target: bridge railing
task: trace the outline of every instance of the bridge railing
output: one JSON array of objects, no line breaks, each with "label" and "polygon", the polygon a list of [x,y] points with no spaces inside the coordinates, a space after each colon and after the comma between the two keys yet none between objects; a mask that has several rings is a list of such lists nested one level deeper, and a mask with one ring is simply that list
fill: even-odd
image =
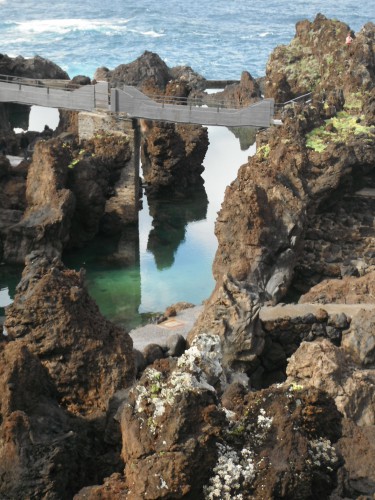
[{"label": "bridge railing", "polygon": [[[218,100],[212,97],[212,93],[205,97],[189,97],[159,94],[141,94],[143,95],[137,98],[141,100],[145,96],[155,102],[164,105],[181,105],[193,107],[193,106],[200,107],[209,107],[221,109],[242,109],[248,107],[250,104],[240,104],[236,101],[227,99]],[[125,91],[131,87],[138,90],[136,86],[121,85],[118,89]]]},{"label": "bridge railing", "polygon": [[75,83],[69,80],[43,79],[21,77],[13,75],[4,75],[0,74],[0,82],[18,84],[24,86],[28,86],[44,88],[52,88],[62,90],[72,91],[81,87],[81,85]]},{"label": "bridge railing", "polygon": [[303,105],[308,104],[311,102],[312,92],[308,92],[310,93],[307,93],[287,101],[283,103],[279,103],[275,104],[275,113],[281,113],[281,112],[289,107],[293,107],[298,104],[302,104]]},{"label": "bridge railing", "polygon": [[98,108],[108,111],[109,107],[109,87],[107,82],[99,82],[95,84],[87,85],[78,85],[68,80],[52,80],[32,79],[7,75],[0,75],[0,102],[14,102],[29,105],[35,105],[65,109],[85,111],[92,111]]}]

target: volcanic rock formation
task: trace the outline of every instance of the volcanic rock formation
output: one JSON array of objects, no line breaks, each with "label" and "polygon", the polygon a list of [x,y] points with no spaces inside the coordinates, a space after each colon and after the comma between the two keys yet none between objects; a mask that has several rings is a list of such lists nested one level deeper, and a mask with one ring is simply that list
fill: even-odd
[{"label": "volcanic rock formation", "polygon": [[[53,262],[36,254],[29,256],[15,302],[8,310],[0,353],[1,417],[0,422],[1,492],[5,497],[49,494],[54,498],[105,499],[119,498],[138,499],[185,498],[189,499],[272,498],[371,498],[375,492],[374,462],[375,386],[374,309],[371,279],[373,272],[373,195],[375,162],[373,24],[369,23],[357,34],[349,55],[343,41],[347,25],[318,16],[313,22],[303,21],[297,24],[297,35],[289,46],[276,49],[268,64],[266,90],[280,102],[312,90],[314,94],[282,109],[282,125],[257,134],[257,153],[239,170],[237,178],[227,189],[215,228],[219,244],[213,268],[216,286],[188,338],[188,347],[180,356],[157,359],[146,368],[137,366],[139,379],[134,382],[135,368],[131,342],[125,332],[103,319],[84,289],[82,274],[65,269],[57,258]],[[64,168],[51,168],[53,161],[44,167],[55,180],[51,189],[43,188],[50,203],[64,193],[66,160],[62,152]],[[166,93],[165,66],[146,84]],[[35,372],[35,379],[25,377],[24,366]],[[187,91],[171,83],[169,92]],[[87,466],[81,463],[91,452],[93,459]],[[47,422],[49,433],[42,433],[41,422]]]}]

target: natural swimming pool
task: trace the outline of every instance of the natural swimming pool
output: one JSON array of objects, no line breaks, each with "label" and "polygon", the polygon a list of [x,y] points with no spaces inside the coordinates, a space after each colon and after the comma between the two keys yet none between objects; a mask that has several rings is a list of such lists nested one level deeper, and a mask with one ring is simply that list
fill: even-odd
[{"label": "natural swimming pool", "polygon": [[[223,199],[226,186],[235,179],[238,169],[254,151],[254,146],[242,151],[239,141],[231,131],[223,127],[208,127],[210,144],[204,162],[204,187],[192,190],[183,197],[160,197],[148,201],[144,195],[142,209],[139,214],[139,230],[130,229],[118,238],[98,237],[85,248],[64,254],[63,259],[68,267],[85,269],[88,290],[105,316],[127,328],[133,328],[147,321],[151,314],[164,311],[167,306],[180,301],[184,301],[199,304],[209,296],[214,286],[211,268],[217,245],[214,229],[215,221]],[[0,307],[10,302],[14,295],[16,285],[20,278],[21,268],[2,265],[0,269]],[[128,264],[130,254],[132,263]]]}]

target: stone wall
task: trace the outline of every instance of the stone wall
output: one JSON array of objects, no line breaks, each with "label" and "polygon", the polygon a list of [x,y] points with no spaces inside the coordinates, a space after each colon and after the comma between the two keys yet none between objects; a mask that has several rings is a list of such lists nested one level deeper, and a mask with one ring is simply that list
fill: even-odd
[{"label": "stone wall", "polygon": [[289,359],[303,342],[312,342],[323,338],[340,348],[343,339],[351,338],[358,327],[351,326],[361,322],[361,318],[367,315],[373,316],[375,308],[374,304],[297,304],[281,305],[274,307],[261,307],[259,316],[262,328],[265,332],[265,342],[263,351],[259,357],[259,366],[251,375],[251,385],[257,388],[266,387],[275,382],[281,382],[285,380],[285,372]]},{"label": "stone wall", "polygon": [[110,225],[110,232],[117,224],[128,224],[137,223],[138,219],[140,184],[139,178],[140,146],[140,132],[137,120],[132,120],[121,115],[113,115],[103,112],[88,113],[90,112],[80,112],[78,116],[78,131],[80,140],[93,138],[96,134],[111,134],[127,136],[132,147],[132,155],[130,160],[125,163],[120,178],[115,187],[115,196],[113,196],[107,201],[105,209],[105,221],[103,226]]}]

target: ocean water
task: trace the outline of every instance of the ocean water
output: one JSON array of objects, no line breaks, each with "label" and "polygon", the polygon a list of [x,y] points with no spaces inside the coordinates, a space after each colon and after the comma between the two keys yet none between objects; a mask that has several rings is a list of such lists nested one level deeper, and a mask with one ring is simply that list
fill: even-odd
[{"label": "ocean water", "polygon": [[93,75],[97,67],[106,66],[111,69],[120,64],[131,62],[146,50],[156,52],[169,66],[188,65],[208,79],[239,78],[243,70],[248,70],[255,78],[264,75],[267,59],[275,46],[289,43],[295,33],[295,23],[302,19],[313,20],[317,13],[346,22],[354,31],[358,31],[367,21],[375,22],[375,2],[371,0],[356,2],[349,0],[308,0],[268,0],[260,1],[238,0],[165,0],[158,2],[151,0],[114,0],[107,2],[100,0],[68,0],[53,2],[45,0],[0,0],[0,52],[13,56],[19,55],[30,57],[37,54],[50,59],[65,69],[71,77],[78,74]]},{"label": "ocean water", "polygon": [[[276,46],[289,43],[294,36],[296,22],[302,19],[313,20],[317,13],[345,22],[356,32],[366,23],[375,20],[375,2],[370,0],[354,3],[348,0],[337,2],[329,0],[265,0],[261,2],[230,0],[165,0],[158,2],[147,0],[130,1],[68,0],[53,3],[48,0],[0,0],[0,53],[15,56],[31,57],[37,55],[50,59],[67,71],[70,77],[81,74],[92,77],[99,66],[111,68],[133,61],[146,50],[156,52],[169,66],[188,65],[208,79],[238,79],[244,69],[255,77],[264,76],[268,57]],[[173,302],[186,301],[198,304],[208,297],[214,286],[211,268],[217,244],[214,234],[214,222],[224,196],[225,187],[235,178],[238,169],[254,151],[254,147],[242,150],[238,140],[227,128],[209,127],[210,145],[205,159],[204,192],[192,193],[183,200],[159,199],[154,207],[146,198],[139,216],[139,234],[125,235],[121,241],[99,239],[83,250],[65,256],[67,265],[86,268],[88,288],[104,314],[115,321],[130,327],[140,324],[150,313],[162,311]],[[0,310],[12,301],[22,269],[0,265]],[[56,113],[34,107],[31,120],[33,130],[41,130],[45,123],[56,126]],[[120,253],[129,250],[137,256],[133,265],[123,265]],[[159,217],[153,219],[156,207]]]}]

